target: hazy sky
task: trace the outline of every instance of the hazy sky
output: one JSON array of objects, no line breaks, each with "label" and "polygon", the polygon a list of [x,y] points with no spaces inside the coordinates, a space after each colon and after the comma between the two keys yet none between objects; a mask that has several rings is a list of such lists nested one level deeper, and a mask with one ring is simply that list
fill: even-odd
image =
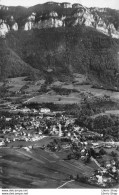
[{"label": "hazy sky", "polygon": [[[119,0],[52,0],[55,2],[69,2],[73,4],[74,3],[78,3],[78,2],[83,4],[84,5],[88,7],[108,7],[116,9],[119,9]],[[10,6],[10,5],[14,6],[18,5],[27,6],[27,7],[37,4],[41,4],[49,1],[53,1],[51,0],[0,0],[0,4],[6,5]]]}]

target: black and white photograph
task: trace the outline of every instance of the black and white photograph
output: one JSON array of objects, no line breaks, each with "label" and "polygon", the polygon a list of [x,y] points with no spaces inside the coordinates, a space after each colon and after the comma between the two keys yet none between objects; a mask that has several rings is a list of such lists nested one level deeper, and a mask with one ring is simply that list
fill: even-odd
[{"label": "black and white photograph", "polygon": [[[56,0],[52,1],[42,0],[0,0],[0,189],[3,190],[1,195],[21,195],[19,190],[25,195],[28,193],[25,189],[43,190],[44,189],[78,189],[81,195],[80,190],[89,190],[86,194],[96,189],[103,191],[102,195],[117,195],[117,191],[119,187],[119,4],[118,0]],[[12,189],[19,191],[19,193],[12,193]],[[11,189],[10,194],[4,189]]]}]

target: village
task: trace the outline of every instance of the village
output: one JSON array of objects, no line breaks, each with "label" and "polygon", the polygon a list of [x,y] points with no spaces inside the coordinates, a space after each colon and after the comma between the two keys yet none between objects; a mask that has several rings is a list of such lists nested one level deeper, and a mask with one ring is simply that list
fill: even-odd
[{"label": "village", "polygon": [[[118,145],[113,140],[110,142],[104,142],[103,138],[103,134],[96,133],[89,130],[85,127],[78,126],[75,122],[76,118],[70,115],[65,115],[65,113],[61,111],[55,112],[57,111],[52,111],[48,108],[32,109],[26,108],[28,107],[20,108],[12,107],[10,111],[15,114],[10,118],[4,116],[0,117],[3,122],[3,127],[0,131],[0,148],[15,148],[19,149],[20,148],[28,152],[39,148],[46,152],[55,154],[56,153],[61,153],[64,151],[68,151],[63,160],[66,161],[70,161],[71,159],[80,160],[85,166],[92,162],[95,163],[98,168],[87,178],[85,182],[87,182],[91,185],[95,185],[103,187],[112,187],[118,183],[119,164],[118,157]],[[45,143],[45,140],[42,145],[40,142],[46,138],[51,138],[51,140]],[[80,179],[77,173],[76,181],[80,180]],[[107,152],[111,150],[113,152]],[[22,113],[18,115],[17,113]],[[117,151],[116,153],[113,151]]]}]

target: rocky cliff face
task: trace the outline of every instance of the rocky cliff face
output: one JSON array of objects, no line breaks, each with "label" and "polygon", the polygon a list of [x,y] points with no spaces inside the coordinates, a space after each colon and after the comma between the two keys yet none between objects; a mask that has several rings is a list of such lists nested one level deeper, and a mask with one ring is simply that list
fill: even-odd
[{"label": "rocky cliff face", "polygon": [[15,8],[11,10],[11,8],[3,6],[0,7],[0,36],[4,36],[11,30],[15,30],[15,31],[19,29],[26,30],[26,31],[35,28],[41,29],[46,28],[55,28],[69,26],[69,27],[79,25],[83,25],[91,27],[113,38],[115,38],[119,39],[119,23],[117,26],[115,23],[113,15],[118,17],[119,19],[119,13],[118,11],[104,8],[87,8],[80,4],[75,4],[71,5],[70,3],[64,3],[60,4],[54,3],[52,1],[52,5],[50,2],[45,4],[36,6],[34,10],[34,7],[28,8],[24,8],[23,14],[22,12],[22,8],[20,7]]},{"label": "rocky cliff face", "polygon": [[4,22],[5,21],[0,19],[0,36],[3,37],[7,34],[5,33],[8,33],[9,29],[10,30],[8,25]]}]

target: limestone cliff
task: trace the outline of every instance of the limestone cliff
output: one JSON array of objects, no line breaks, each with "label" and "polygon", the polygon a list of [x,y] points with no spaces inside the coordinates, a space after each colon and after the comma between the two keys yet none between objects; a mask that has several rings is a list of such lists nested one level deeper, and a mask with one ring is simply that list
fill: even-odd
[{"label": "limestone cliff", "polygon": [[62,3],[48,2],[48,3],[37,5],[34,7],[27,8],[17,7],[9,8],[11,7],[0,6],[0,36],[5,37],[6,33],[7,33],[11,30],[16,30],[21,29],[27,31],[35,28],[39,29],[48,28],[55,28],[69,26],[69,27],[73,26],[80,25],[88,26],[94,28],[98,31],[112,37],[112,38],[116,38],[119,39],[119,13],[118,11],[105,8],[87,8],[80,4],[75,4],[71,5],[70,3]]}]

